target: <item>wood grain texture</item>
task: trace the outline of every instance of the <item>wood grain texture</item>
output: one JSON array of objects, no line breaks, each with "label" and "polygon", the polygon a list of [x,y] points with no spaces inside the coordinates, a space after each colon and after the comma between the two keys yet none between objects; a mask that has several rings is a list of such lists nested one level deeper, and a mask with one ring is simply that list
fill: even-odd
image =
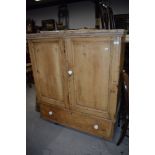
[{"label": "wood grain texture", "polygon": [[[109,97],[109,109],[110,119],[114,121],[115,123],[116,119],[116,113],[118,93],[119,81],[120,74],[121,68],[121,39],[120,37],[114,37],[112,42],[111,43],[111,52],[112,50],[111,57],[111,65],[110,69],[111,67],[109,82],[110,80],[109,84],[110,82],[109,92],[110,96]],[[117,42],[117,44],[114,43]]]},{"label": "wood grain texture", "polygon": [[[52,105],[45,104],[41,104],[41,116],[45,119],[67,126],[72,128],[77,129],[81,131],[107,139],[111,140],[113,135],[113,125],[112,121],[107,120],[102,118],[95,117],[83,114],[84,113],[79,113],[75,112],[73,113],[70,111],[65,110],[61,108],[50,106]],[[93,128],[96,124],[98,127],[98,129]],[[49,115],[49,112],[52,112],[52,115]]]},{"label": "wood grain texture", "polygon": [[58,42],[43,42],[39,43],[35,43],[35,51],[38,53],[36,54],[37,64],[38,70],[37,70],[40,83],[41,93],[42,96],[47,97],[52,97],[52,99],[57,100],[63,102],[64,100],[63,88],[62,75],[60,55],[60,51]]},{"label": "wood grain texture", "polygon": [[109,91],[108,93],[109,87],[109,73],[111,60],[110,59],[110,42],[111,38],[110,37],[102,38],[95,38],[91,37],[93,38],[76,38],[72,39],[66,44],[66,48],[68,53],[69,60],[69,69],[73,70],[73,75],[70,79],[70,86],[71,91],[70,95],[72,99],[72,109],[74,110],[83,112],[88,113],[102,117],[109,118],[108,113]]},{"label": "wood grain texture", "polygon": [[[27,36],[30,52],[31,59],[37,94],[38,102],[41,108],[41,116],[46,119],[86,132],[109,139],[111,139],[114,131],[114,125],[117,115],[117,110],[119,79],[123,64],[123,54],[122,50],[123,46],[124,30],[79,30],[77,31],[67,31],[51,32],[39,34],[31,34]],[[93,125],[98,124],[99,129],[95,130]],[[51,111],[55,114],[51,116],[47,112]],[[68,71],[72,71],[72,75],[68,75]]]},{"label": "wood grain texture", "polygon": [[36,99],[37,97],[36,103],[37,111],[41,111],[40,110],[41,97],[39,91],[40,93],[39,83],[37,75],[37,70],[36,61],[35,57],[34,52],[33,44],[31,40],[28,40],[28,45],[30,56],[32,67],[34,80],[36,93]]},{"label": "wood grain texture", "polygon": [[87,29],[82,29],[78,30],[68,30],[52,31],[45,32],[33,34],[27,34],[27,39],[31,40],[35,39],[50,38],[60,38],[77,37],[77,36],[84,37],[91,37],[95,36],[94,37],[98,36],[102,37],[107,36],[112,36],[113,38],[114,34],[116,36],[123,36],[121,35],[125,33],[126,32],[122,29],[108,30],[103,30]]},{"label": "wood grain texture", "polygon": [[52,104],[56,104],[60,106],[66,107],[67,105],[66,101],[67,99],[66,94],[64,94],[68,92],[64,90],[66,89],[65,87],[67,82],[64,75],[65,65],[64,48],[62,42],[62,40],[56,39],[52,40],[49,40],[33,41],[33,53],[35,60],[35,73],[37,78],[38,84],[37,83],[38,91],[39,95],[42,101],[44,101],[48,102]]}]

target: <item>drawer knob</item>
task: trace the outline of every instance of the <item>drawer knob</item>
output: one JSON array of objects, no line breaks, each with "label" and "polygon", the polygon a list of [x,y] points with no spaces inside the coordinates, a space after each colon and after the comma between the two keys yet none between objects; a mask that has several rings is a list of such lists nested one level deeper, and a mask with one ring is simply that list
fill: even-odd
[{"label": "drawer knob", "polygon": [[51,111],[49,111],[49,115],[53,115],[53,112]]},{"label": "drawer knob", "polygon": [[68,72],[69,75],[72,75],[73,73],[72,69],[71,71],[70,69]]},{"label": "drawer knob", "polygon": [[96,130],[100,127],[96,124],[94,126],[95,131]]}]

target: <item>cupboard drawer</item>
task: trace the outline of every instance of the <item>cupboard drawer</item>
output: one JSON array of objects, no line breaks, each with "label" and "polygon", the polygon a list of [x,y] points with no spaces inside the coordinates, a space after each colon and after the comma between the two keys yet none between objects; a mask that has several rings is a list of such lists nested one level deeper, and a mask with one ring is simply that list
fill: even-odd
[{"label": "cupboard drawer", "polygon": [[106,120],[102,118],[97,117],[93,117],[89,115],[86,115],[82,113],[78,113],[72,112],[59,108],[51,106],[52,105],[41,104],[40,110],[41,112],[41,116],[45,119],[56,122],[69,127],[95,135],[100,137],[104,137],[106,139],[112,139],[113,131],[113,124],[110,120]]}]

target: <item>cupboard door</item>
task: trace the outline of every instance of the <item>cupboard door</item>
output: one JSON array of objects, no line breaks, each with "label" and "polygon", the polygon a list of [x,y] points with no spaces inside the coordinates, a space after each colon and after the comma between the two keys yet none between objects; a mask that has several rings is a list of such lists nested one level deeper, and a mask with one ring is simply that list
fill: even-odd
[{"label": "cupboard door", "polygon": [[67,82],[64,73],[66,65],[65,62],[64,50],[63,41],[60,39],[53,39],[45,40],[47,39],[43,39],[39,40],[33,40],[31,44],[33,50],[31,52],[31,56],[35,66],[34,71],[34,72],[36,79],[36,83],[37,81],[36,87],[38,87],[38,93],[39,97],[42,102],[48,102],[48,103],[63,107],[67,107],[67,94],[66,96],[67,90]]},{"label": "cupboard door", "polygon": [[110,76],[111,54],[111,39],[110,37],[102,38],[97,38],[93,37],[95,38],[78,38],[66,39],[66,46],[68,53],[68,61],[69,63],[68,70],[72,71],[72,75],[69,75],[70,79],[70,102],[72,109],[73,110],[86,113],[95,115],[100,117],[109,118],[109,86]]}]

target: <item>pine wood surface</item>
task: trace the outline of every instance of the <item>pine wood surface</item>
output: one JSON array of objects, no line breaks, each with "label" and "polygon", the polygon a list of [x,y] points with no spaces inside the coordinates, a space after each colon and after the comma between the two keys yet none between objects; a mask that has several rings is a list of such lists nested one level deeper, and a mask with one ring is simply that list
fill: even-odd
[{"label": "pine wood surface", "polygon": [[[104,137],[107,139],[111,139],[113,134],[114,124],[116,120],[116,116],[118,97],[119,78],[121,69],[122,69],[123,57],[122,51],[124,39],[124,30],[79,30],[77,31],[71,31],[49,32],[37,34],[31,34],[27,35],[35,83],[37,95],[37,100],[39,104],[42,117],[76,129],[90,133],[95,135]],[[96,122],[99,128],[95,131],[92,127]],[[54,113],[51,117],[48,113],[51,109]],[[73,73],[71,75],[67,74],[69,70]],[[87,114],[87,117],[83,116]]]}]

